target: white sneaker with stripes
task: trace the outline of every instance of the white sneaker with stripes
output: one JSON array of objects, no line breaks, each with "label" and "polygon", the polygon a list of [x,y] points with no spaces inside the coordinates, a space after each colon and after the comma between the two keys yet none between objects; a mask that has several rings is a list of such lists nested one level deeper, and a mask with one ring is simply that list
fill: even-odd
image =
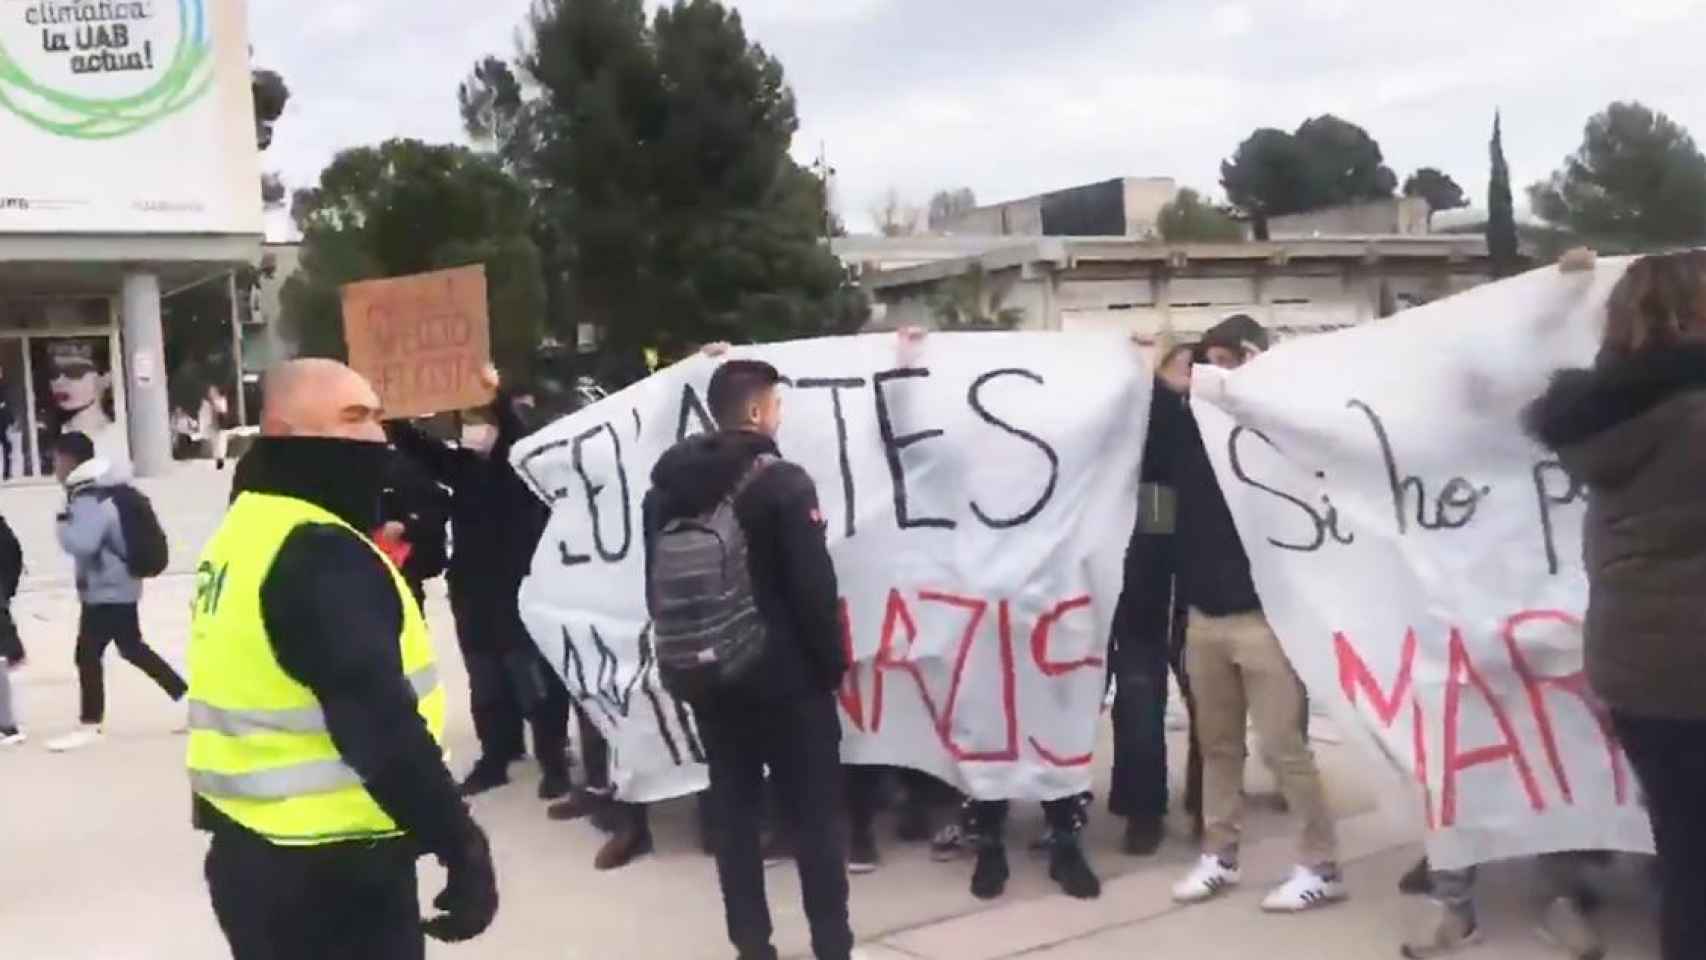
[{"label": "white sneaker with stripes", "polygon": [[1239,884],[1241,880],[1241,872],[1237,866],[1228,866],[1220,857],[1213,855],[1204,855],[1189,875],[1173,888],[1174,901],[1184,904],[1200,903],[1211,899]]},{"label": "white sneaker with stripes", "polygon": [[1346,900],[1348,895],[1341,878],[1335,877],[1325,877],[1313,869],[1298,865],[1288,881],[1273,891],[1261,904],[1264,911],[1276,913],[1298,913]]}]

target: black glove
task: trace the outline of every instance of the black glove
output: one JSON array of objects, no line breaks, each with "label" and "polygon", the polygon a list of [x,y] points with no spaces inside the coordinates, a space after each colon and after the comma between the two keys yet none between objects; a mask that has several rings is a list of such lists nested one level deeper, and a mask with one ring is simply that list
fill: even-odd
[{"label": "black glove", "polygon": [[499,898],[494,865],[487,837],[477,825],[470,820],[458,849],[440,859],[448,871],[447,886],[432,903],[442,914],[423,921],[422,926],[427,936],[444,943],[460,943],[477,937],[490,926],[498,910]]}]

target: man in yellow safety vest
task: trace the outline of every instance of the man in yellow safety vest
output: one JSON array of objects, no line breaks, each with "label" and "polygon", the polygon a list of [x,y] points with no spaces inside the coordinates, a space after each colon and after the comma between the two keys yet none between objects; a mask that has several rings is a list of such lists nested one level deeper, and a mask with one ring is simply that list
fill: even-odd
[{"label": "man in yellow safety vest", "polygon": [[[387,454],[379,399],[362,376],[334,361],[302,359],[268,375],[261,438],[243,461],[230,511],[201,556],[191,614],[189,767],[197,826],[213,835],[206,868],[213,907],[237,960],[421,960],[425,934],[448,943],[471,939],[489,927],[499,903],[488,840],[459,797],[441,753],[446,699],[424,618],[402,577],[363,532],[374,529]],[[434,901],[442,915],[421,921],[415,862],[423,853],[437,856],[449,870],[448,888]]]}]

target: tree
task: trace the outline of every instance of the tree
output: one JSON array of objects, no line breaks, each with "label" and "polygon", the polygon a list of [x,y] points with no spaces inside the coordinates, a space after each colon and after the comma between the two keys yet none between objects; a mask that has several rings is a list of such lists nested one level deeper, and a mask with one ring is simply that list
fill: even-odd
[{"label": "tree", "polygon": [[1532,206],[1539,217],[1567,228],[1601,248],[1636,250],[1699,243],[1706,239],[1706,159],[1687,130],[1664,115],[1636,102],[1617,102],[1587,121],[1582,145],[1549,179],[1528,188]]},{"label": "tree", "polygon": [[1431,213],[1465,207],[1470,203],[1462,188],[1448,175],[1434,167],[1423,167],[1412,174],[1403,184],[1403,196],[1408,197],[1419,197],[1427,200]]},{"label": "tree", "polygon": [[879,233],[886,237],[910,236],[917,233],[922,214],[919,208],[904,199],[896,188],[890,187],[871,209],[870,214]]},{"label": "tree", "polygon": [[1004,305],[1013,285],[1011,280],[998,283],[992,281],[981,265],[975,265],[969,270],[945,281],[932,298],[930,309],[943,330],[1011,330],[1024,322],[1025,309]]},{"label": "tree", "polygon": [[471,76],[458,87],[458,104],[465,130],[477,145],[501,156],[507,154],[519,127],[523,104],[522,86],[508,63],[496,57],[489,56],[476,63]]},{"label": "tree", "polygon": [[[260,151],[266,151],[272,143],[276,123],[281,118],[290,98],[290,92],[281,75],[274,71],[263,69],[251,69],[251,92],[255,117],[257,146]],[[282,180],[277,173],[264,173],[261,182],[261,191],[264,205],[270,209],[283,205],[286,191]]]},{"label": "tree", "polygon": [[290,92],[281,75],[274,71],[265,69],[253,69],[251,73],[251,92],[254,105],[257,145],[263,151],[270,147],[273,137],[275,125],[282,115],[290,99]]},{"label": "tree", "polygon": [[297,191],[291,212],[302,235],[301,265],[282,290],[284,310],[304,355],[345,357],[339,287],[352,281],[479,263],[486,265],[494,361],[508,370],[525,369],[542,337],[544,301],[539,253],[528,232],[529,208],[526,190],[492,160],[463,147],[394,139],[377,146],[345,150],[322,173],[316,187]]},{"label": "tree", "polygon": [[[695,342],[813,335],[863,322],[863,300],[850,290],[846,272],[821,240],[826,219],[824,186],[787,153],[798,124],[794,97],[779,62],[747,37],[739,14],[712,0],[673,0],[648,20],[642,0],[538,0],[530,13],[519,71],[525,80],[508,158],[531,191],[537,244],[548,253],[557,314],[599,326],[615,366],[631,371],[642,368],[633,360],[650,347],[668,356]],[[487,72],[483,85],[502,85]]]},{"label": "tree", "polygon": [[1268,239],[1268,218],[1353,202],[1391,197],[1397,185],[1396,175],[1385,165],[1378,143],[1362,128],[1329,114],[1306,120],[1293,135],[1274,128],[1258,129],[1238,147],[1232,158],[1222,163],[1222,185],[1231,203],[1252,219],[1257,240]]},{"label": "tree", "polygon": [[1491,176],[1488,193],[1489,217],[1486,230],[1489,255],[1495,277],[1512,276],[1520,270],[1519,244],[1508,165],[1502,145],[1502,117],[1496,112],[1494,128],[1490,144]]},{"label": "tree", "polygon": [[1158,227],[1163,239],[1171,243],[1206,242],[1235,242],[1243,239],[1243,230],[1239,223],[1223,210],[1209,203],[1194,189],[1184,188],[1159,212]]},{"label": "tree", "polygon": [[933,231],[941,230],[949,222],[959,216],[976,208],[977,202],[974,191],[967,186],[952,190],[941,190],[933,195],[928,206],[927,224],[929,229]]}]

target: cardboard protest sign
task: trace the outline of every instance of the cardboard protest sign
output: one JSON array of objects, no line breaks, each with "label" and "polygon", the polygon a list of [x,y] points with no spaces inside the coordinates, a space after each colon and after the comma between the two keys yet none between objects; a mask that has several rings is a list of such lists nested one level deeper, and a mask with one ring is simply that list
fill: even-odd
[{"label": "cardboard protest sign", "polygon": [[[734,355],[768,360],[790,377],[780,449],[815,478],[843,599],[843,642],[855,664],[839,696],[847,762],[915,767],[986,799],[1053,799],[1087,790],[1106,674],[1105,651],[1136,511],[1137,477],[1152,382],[1135,347],[1121,338],[987,333],[935,335],[921,345],[904,346],[894,335],[808,341],[735,350]],[[711,429],[704,393],[718,361],[696,356],[557,423],[517,447],[512,463],[554,509],[520,598],[523,621],[613,747],[617,789],[627,801],[656,801],[704,789],[703,750],[690,711],[663,692],[652,661],[643,580],[641,508],[655,461],[680,438]]]},{"label": "cardboard protest sign", "polygon": [[482,264],[421,274],[354,283],[342,287],[342,306],[350,365],[369,379],[378,392],[389,417],[413,417],[483,405],[491,400],[480,373],[491,359],[485,271]]},{"label": "cardboard protest sign", "polygon": [[1651,850],[1649,826],[1632,772],[1584,676],[1581,625],[1588,597],[1580,543],[1586,496],[1554,458],[1522,433],[1520,414],[1558,368],[1590,364],[1598,346],[1607,295],[1628,264],[1617,260],[1574,275],[1547,268],[1358,328],[1284,344],[1233,374],[1199,367],[1193,383],[1193,408],[1250,557],[1267,614],[1312,697],[1413,781],[1433,863],[1444,868],[1553,851],[1581,849]]}]

